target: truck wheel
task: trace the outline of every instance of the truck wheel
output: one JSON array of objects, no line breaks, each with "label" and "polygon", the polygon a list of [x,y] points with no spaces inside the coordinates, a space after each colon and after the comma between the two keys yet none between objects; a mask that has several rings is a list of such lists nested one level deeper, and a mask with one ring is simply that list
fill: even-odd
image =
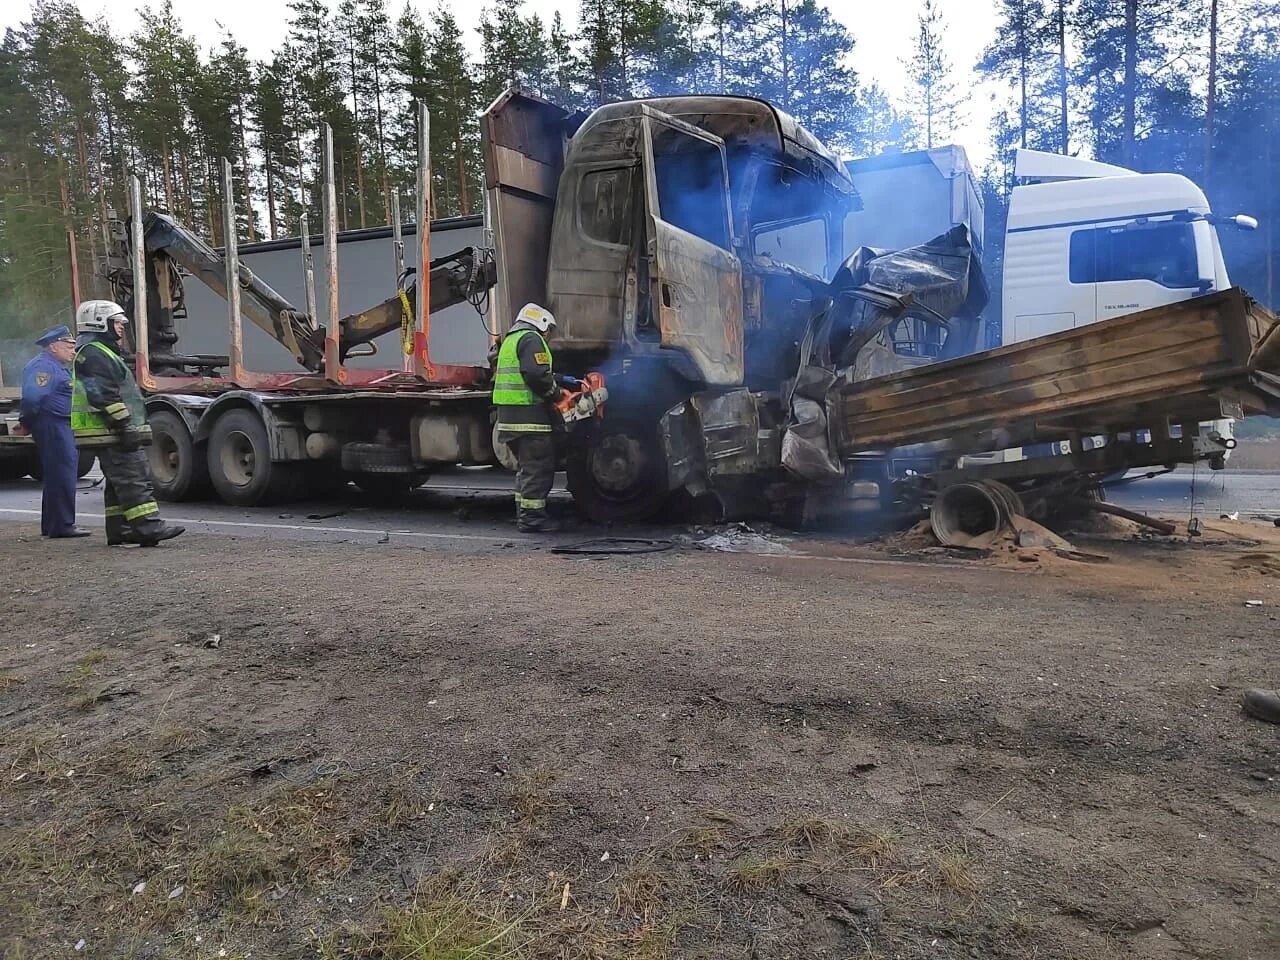
[{"label": "truck wheel", "polygon": [[196,499],[208,492],[209,480],[208,460],[203,450],[198,449],[183,418],[172,411],[162,410],[151,414],[148,419],[152,430],[152,444],[147,448],[155,493],[158,499],[172,501]]},{"label": "truck wheel", "polygon": [[269,442],[265,426],[255,411],[237,407],[219,416],[212,429],[207,447],[207,465],[209,476],[218,495],[226,503],[238,506],[255,506],[281,502],[299,495],[301,473],[290,464],[276,463],[271,460]]},{"label": "truck wheel", "polygon": [[87,449],[81,449],[78,453],[77,479],[84,479],[91,471],[97,459],[96,454],[91,450]]},{"label": "truck wheel", "polygon": [[620,420],[610,421],[606,418],[592,433],[588,440],[571,451],[567,464],[568,486],[578,509],[591,520],[598,523],[636,522],[651,519],[662,511],[669,497],[665,482],[664,460],[658,440],[656,423]]}]

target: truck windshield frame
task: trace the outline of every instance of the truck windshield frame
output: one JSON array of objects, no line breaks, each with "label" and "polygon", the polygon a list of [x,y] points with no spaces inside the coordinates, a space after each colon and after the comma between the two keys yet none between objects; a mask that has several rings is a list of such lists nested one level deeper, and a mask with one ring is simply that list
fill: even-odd
[{"label": "truck windshield frame", "polygon": [[1075,230],[1071,233],[1069,248],[1069,279],[1072,284],[1148,281],[1170,289],[1187,289],[1197,287],[1201,278],[1193,225],[1185,221],[1166,220],[1139,224],[1133,223]]},{"label": "truck windshield frame", "polygon": [[[830,247],[830,224],[825,216],[818,215],[759,225],[752,233],[752,253],[754,257],[766,257],[773,261],[784,263],[826,280],[830,280],[831,266],[829,253]],[[807,242],[799,231],[812,231],[815,224],[822,233]]]}]

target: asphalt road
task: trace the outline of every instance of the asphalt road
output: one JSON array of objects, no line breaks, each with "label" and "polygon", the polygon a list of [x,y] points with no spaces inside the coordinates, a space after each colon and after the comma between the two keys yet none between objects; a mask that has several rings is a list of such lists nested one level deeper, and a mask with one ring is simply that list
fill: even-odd
[{"label": "asphalt road", "polygon": [[[510,473],[487,469],[460,469],[436,475],[402,505],[392,506],[350,488],[340,497],[264,508],[238,508],[210,502],[162,505],[162,515],[195,531],[232,536],[321,541],[412,544],[427,547],[436,542],[454,552],[489,551],[499,544],[548,540],[519,534],[514,530]],[[1239,511],[1240,518],[1280,516],[1280,474],[1184,470],[1111,488],[1107,498],[1135,510],[1179,520],[1190,515],[1193,484],[1196,512],[1204,520]],[[41,492],[39,483],[28,480],[0,485],[0,522],[38,523]],[[567,528],[552,541],[564,542],[612,533],[635,537],[666,536],[685,530],[683,525],[643,526],[611,531],[573,520],[571,509],[562,509]],[[97,530],[103,523],[98,471],[79,483],[78,514],[80,525]],[[562,475],[551,500],[568,506]]]}]

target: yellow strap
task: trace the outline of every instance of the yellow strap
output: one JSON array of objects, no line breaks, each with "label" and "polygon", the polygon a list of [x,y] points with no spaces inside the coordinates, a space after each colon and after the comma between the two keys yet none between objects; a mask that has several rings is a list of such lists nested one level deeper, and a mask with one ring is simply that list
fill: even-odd
[{"label": "yellow strap", "polygon": [[412,310],[405,290],[399,288],[398,292],[402,307],[401,333],[402,337],[402,347],[405,355],[413,355],[413,339],[411,327]]}]

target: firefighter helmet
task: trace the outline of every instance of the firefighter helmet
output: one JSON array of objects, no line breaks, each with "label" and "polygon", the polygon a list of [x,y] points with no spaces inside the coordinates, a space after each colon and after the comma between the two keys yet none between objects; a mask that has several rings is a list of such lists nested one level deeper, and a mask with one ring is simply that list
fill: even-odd
[{"label": "firefighter helmet", "polygon": [[112,322],[117,316],[127,320],[124,309],[114,301],[104,300],[87,300],[80,305],[76,313],[76,333],[105,333],[115,337]]},{"label": "firefighter helmet", "polygon": [[527,303],[517,315],[516,322],[522,322],[527,323],[545,335],[551,328],[556,326],[556,319],[550,311],[534,303]]}]

